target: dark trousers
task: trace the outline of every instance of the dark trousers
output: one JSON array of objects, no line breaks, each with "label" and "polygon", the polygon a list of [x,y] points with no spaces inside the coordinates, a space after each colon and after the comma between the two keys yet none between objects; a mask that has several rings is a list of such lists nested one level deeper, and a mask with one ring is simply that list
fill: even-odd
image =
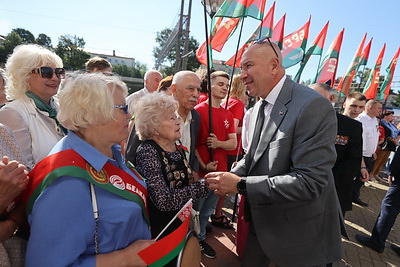
[{"label": "dark trousers", "polygon": [[[356,200],[360,198],[360,192],[361,188],[364,184],[365,183],[360,180],[361,178],[361,172],[355,180],[355,183],[353,193],[353,200]],[[372,171],[374,166],[374,162],[373,157],[363,157],[364,159],[365,164],[368,170],[368,171]]]},{"label": "dark trousers", "polygon": [[385,247],[385,242],[393,226],[400,211],[400,187],[398,184],[394,184],[390,186],[382,202],[381,207],[380,213],[377,219],[374,227],[372,232],[371,241],[379,248],[383,250]]}]

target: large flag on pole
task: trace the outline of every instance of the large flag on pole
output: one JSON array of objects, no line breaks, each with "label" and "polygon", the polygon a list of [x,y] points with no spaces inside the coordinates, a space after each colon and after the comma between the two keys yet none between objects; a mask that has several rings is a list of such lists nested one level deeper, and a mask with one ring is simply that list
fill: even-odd
[{"label": "large flag on pole", "polygon": [[327,52],[326,56],[324,58],[322,63],[319,67],[317,74],[312,83],[324,83],[328,81],[329,80],[331,80],[331,85],[329,86],[333,86],[335,79],[338,64],[340,51],[344,33],[344,27],[341,32],[336,36]]},{"label": "large flag on pole", "polygon": [[329,24],[329,20],[313,42],[311,46],[307,51],[300,64],[300,67],[298,71],[293,80],[296,82],[300,82],[300,77],[305,66],[312,54],[313,55],[322,55],[322,53],[326,37]]},{"label": "large flag on pole", "polygon": [[[239,49],[237,54],[236,57],[236,62],[235,67],[239,67],[242,56],[244,52],[253,42],[255,40],[259,38],[264,36],[269,37],[272,35],[272,28],[274,16],[275,2],[274,2],[272,6],[266,15],[263,20],[252,35],[249,38],[243,46]],[[232,57],[225,62],[225,65],[233,66],[234,65],[235,55],[232,56]]]},{"label": "large flag on pole", "polygon": [[215,17],[230,17],[234,18],[239,17],[244,17],[248,16],[252,17],[256,19],[262,20],[264,13],[265,6],[266,0],[225,0],[214,16]]},{"label": "large flag on pole", "polygon": [[380,89],[380,99],[384,99],[385,101],[388,97],[390,92],[391,85],[393,78],[393,77],[397,63],[400,51],[400,46],[397,51],[391,61],[389,65],[386,69],[387,74],[384,80]]},{"label": "large flag on pole", "polygon": [[224,45],[233,33],[237,27],[238,24],[240,20],[240,18],[229,18],[223,22],[218,29],[214,35],[211,41],[211,48],[216,51],[221,52]]},{"label": "large flag on pole", "polygon": [[361,59],[361,54],[362,52],[367,34],[366,32],[354,56],[352,61],[345,74],[340,81],[337,87],[337,90],[341,92],[345,95],[347,96],[350,90],[351,85],[353,80],[353,78],[357,69]]},{"label": "large flag on pole", "polygon": [[[209,67],[212,67],[212,55],[211,44],[210,44],[213,38],[220,26],[222,22],[223,18],[221,17],[216,20],[213,19],[211,28],[210,35],[208,38],[208,48],[207,46],[207,42],[205,42],[201,45],[199,47],[196,51],[196,57],[199,62],[204,65],[207,66],[207,55],[209,55],[209,61],[211,66]],[[209,50],[207,54],[207,49]]]},{"label": "large flag on pole", "polygon": [[271,37],[271,41],[275,41],[280,49],[282,50],[283,44],[284,31],[284,27],[286,15],[286,12],[282,17],[275,25],[273,29],[273,32]]},{"label": "large flag on pole", "polygon": [[367,99],[374,99],[376,96],[379,84],[380,73],[383,57],[385,52],[386,44],[384,44],[380,52],[376,61],[374,69],[371,71],[364,88],[363,93]]},{"label": "large flag on pole", "polygon": [[367,64],[369,57],[370,52],[373,38],[371,38],[367,45],[365,47],[361,55],[360,63],[359,63],[358,67],[367,65]]},{"label": "large flag on pole", "polygon": [[283,41],[282,56],[283,60],[282,63],[283,67],[288,68],[300,62],[303,58],[307,42],[311,17],[311,15],[309,19],[302,27],[296,31],[284,37]]},{"label": "large flag on pole", "polygon": [[[188,231],[192,206],[192,199],[190,199],[174,217],[170,222],[164,229],[156,239],[157,241],[153,244],[139,252],[138,255],[142,258],[145,263],[151,267],[165,266],[169,262],[178,255],[183,248],[186,242],[185,238]],[[171,233],[159,240],[158,241],[158,237],[176,220],[181,221],[181,225],[175,230]]]}]

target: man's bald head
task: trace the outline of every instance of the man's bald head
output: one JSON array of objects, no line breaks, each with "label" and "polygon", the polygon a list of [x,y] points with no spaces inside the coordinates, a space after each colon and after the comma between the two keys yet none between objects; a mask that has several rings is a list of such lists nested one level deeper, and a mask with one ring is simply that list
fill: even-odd
[{"label": "man's bald head", "polygon": [[310,89],[311,88],[316,91],[320,94],[325,98],[329,100],[332,104],[333,100],[334,102],[335,96],[333,93],[333,89],[327,84],[323,83],[317,83],[310,85]]}]

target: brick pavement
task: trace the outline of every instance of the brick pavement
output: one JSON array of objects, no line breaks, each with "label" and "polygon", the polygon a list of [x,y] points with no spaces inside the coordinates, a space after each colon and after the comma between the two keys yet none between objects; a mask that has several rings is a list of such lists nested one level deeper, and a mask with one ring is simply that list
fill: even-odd
[{"label": "brick pavement", "polygon": [[[400,245],[400,226],[395,224],[387,240],[385,251],[381,254],[378,253],[357,243],[354,236],[359,233],[370,234],[380,210],[381,202],[388,188],[388,184],[383,182],[377,183],[370,182],[371,187],[362,187],[361,192],[361,199],[369,204],[369,207],[364,207],[354,204],[352,211],[346,213],[345,221],[350,240],[342,239],[344,250],[344,257],[341,262],[332,264],[336,267],[351,266],[355,267],[362,266],[380,267],[389,266],[400,266],[400,257],[390,249],[390,244],[393,243]],[[207,242],[209,242],[217,252],[217,259],[208,259],[202,255],[202,266],[207,267],[223,267],[227,266],[232,267],[240,266],[240,261],[237,256],[234,238],[235,230],[224,230],[213,226],[212,232],[208,233]],[[231,217],[233,204],[227,197],[224,210],[229,217]]]}]

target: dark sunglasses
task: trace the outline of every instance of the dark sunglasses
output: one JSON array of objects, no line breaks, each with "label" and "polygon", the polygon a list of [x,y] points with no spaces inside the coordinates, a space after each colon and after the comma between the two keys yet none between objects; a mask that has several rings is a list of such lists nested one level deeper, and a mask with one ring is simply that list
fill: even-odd
[{"label": "dark sunglasses", "polygon": [[126,114],[130,113],[128,111],[128,105],[126,104],[124,105],[114,105],[114,108],[117,108],[122,110],[122,112],[123,110],[125,114]]},{"label": "dark sunglasses", "polygon": [[264,37],[260,39],[259,39],[254,42],[254,44],[259,44],[268,43],[273,50],[277,58],[279,58],[278,54],[273,45],[272,42],[271,42],[269,37]]},{"label": "dark sunglasses", "polygon": [[48,79],[52,79],[54,73],[56,74],[57,78],[62,79],[66,78],[65,77],[65,69],[63,68],[56,68],[54,69],[50,67],[42,67],[32,70],[32,73],[38,73],[40,74],[42,78]]}]

